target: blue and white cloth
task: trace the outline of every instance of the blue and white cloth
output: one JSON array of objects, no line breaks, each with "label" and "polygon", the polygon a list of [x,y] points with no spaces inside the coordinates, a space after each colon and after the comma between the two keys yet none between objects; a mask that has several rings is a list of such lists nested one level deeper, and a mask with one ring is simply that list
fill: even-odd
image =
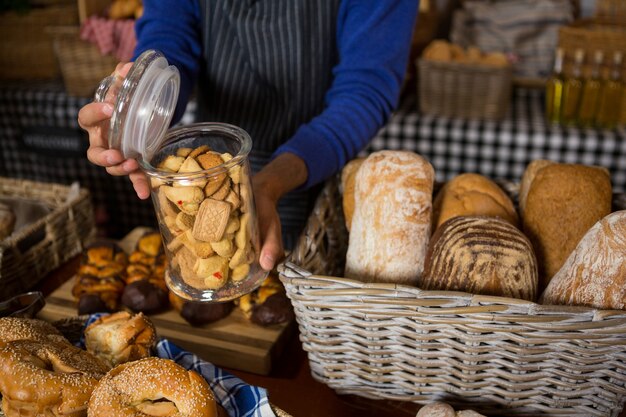
[{"label": "blue and white cloth", "polygon": [[[246,383],[238,378],[189,352],[182,349],[165,338],[161,338],[156,345],[156,356],[166,359],[171,359],[186,369],[195,371],[207,380],[218,402],[227,412],[230,417],[277,417],[270,406],[266,390]],[[104,314],[98,313],[90,316],[85,324],[85,328]],[[84,348],[84,337],[81,336],[80,345]]]}]

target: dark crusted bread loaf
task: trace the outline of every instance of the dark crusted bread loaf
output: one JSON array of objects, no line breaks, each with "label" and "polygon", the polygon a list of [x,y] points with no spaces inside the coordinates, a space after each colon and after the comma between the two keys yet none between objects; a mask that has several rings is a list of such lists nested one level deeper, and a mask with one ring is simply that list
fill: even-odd
[{"label": "dark crusted bread loaf", "polygon": [[422,277],[418,284],[422,289],[463,291],[475,294],[505,296],[534,301],[537,293],[537,262],[530,242],[518,229],[509,223],[497,218],[482,216],[454,217],[439,227],[431,239]]},{"label": "dark crusted bread loaf", "polygon": [[545,288],[587,231],[598,221],[610,213],[611,209],[612,191],[609,174],[605,169],[582,165],[553,163],[538,169],[528,189],[523,210],[523,230],[532,242],[539,263],[540,291]]},{"label": "dark crusted bread loaf", "polygon": [[586,306],[604,309],[626,309],[626,211],[619,211],[609,215],[597,223],[588,231],[545,290],[540,301],[545,304],[558,304]]}]

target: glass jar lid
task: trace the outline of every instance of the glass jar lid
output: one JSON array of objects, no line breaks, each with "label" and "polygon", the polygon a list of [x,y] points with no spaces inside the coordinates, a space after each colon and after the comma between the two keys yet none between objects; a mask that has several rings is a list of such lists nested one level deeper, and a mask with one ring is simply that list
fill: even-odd
[{"label": "glass jar lid", "polygon": [[108,139],[109,148],[119,149],[125,158],[138,158],[149,161],[160,146],[170,125],[176,107],[180,86],[180,76],[177,68],[169,64],[163,54],[155,50],[147,50],[141,54],[133,64],[125,78],[116,74],[106,78],[101,82],[95,94],[95,101],[100,102],[110,102],[113,106],[113,113],[111,118]]}]

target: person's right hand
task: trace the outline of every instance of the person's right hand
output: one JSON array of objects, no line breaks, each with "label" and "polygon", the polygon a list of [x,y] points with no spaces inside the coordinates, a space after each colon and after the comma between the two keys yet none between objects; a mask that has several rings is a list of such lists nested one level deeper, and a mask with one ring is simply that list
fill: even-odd
[{"label": "person's right hand", "polygon": [[[81,128],[88,132],[90,145],[87,151],[87,157],[89,161],[97,165],[104,167],[109,174],[117,176],[123,176],[128,175],[139,198],[144,199],[149,198],[150,192],[147,178],[144,173],[139,170],[139,165],[135,159],[124,159],[120,151],[115,149],[109,149],[108,144],[108,135],[110,123],[110,119],[113,112],[113,105],[108,102],[92,102],[81,108],[78,115],[78,122]],[[125,77],[131,67],[130,63],[125,64],[119,63],[114,74]]]}]

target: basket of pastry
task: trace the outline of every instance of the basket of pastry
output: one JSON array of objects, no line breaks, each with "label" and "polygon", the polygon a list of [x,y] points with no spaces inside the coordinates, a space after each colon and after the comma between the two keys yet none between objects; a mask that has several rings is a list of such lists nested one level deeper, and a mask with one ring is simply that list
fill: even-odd
[{"label": "basket of pastry", "polygon": [[613,198],[609,172],[603,168],[538,160],[528,166],[520,183],[496,182],[478,174],[466,173],[453,178],[436,190],[432,165],[420,155],[404,151],[381,151],[348,163],[339,179],[328,181],[317,202],[298,244],[279,272],[293,305],[301,337],[314,377],[340,393],[423,403],[439,400],[471,407],[488,415],[617,416],[626,398],[626,228],[626,211],[621,198]]},{"label": "basket of pastry", "polygon": [[81,417],[142,416],[237,417],[246,415],[271,416],[288,416],[285,412],[271,405],[264,390],[248,384],[162,338],[158,338],[154,326],[149,318],[141,313],[118,312],[113,314],[83,316],[52,323],[37,319],[6,317],[0,319],[0,393],[2,397],[0,416],[64,416]]},{"label": "basket of pastry", "polygon": [[426,114],[444,117],[483,120],[500,120],[507,114],[512,90],[512,67],[505,55],[498,52],[484,53],[474,46],[466,49],[443,40],[434,40],[424,51],[417,64],[419,75],[418,92],[420,111]]},{"label": "basket of pastry", "polygon": [[86,243],[91,240],[95,232],[93,212],[89,191],[74,185],[70,186],[0,177],[0,300],[25,291],[33,287],[47,274],[82,251]]}]

